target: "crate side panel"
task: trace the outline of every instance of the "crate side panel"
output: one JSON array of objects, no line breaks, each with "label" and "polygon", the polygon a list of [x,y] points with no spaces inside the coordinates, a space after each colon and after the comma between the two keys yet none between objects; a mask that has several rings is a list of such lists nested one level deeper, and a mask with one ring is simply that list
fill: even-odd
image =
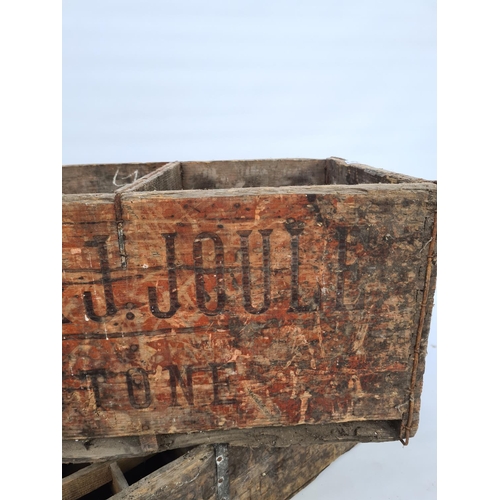
[{"label": "crate side panel", "polygon": [[140,163],[106,164],[74,165],[63,166],[62,171],[62,193],[67,194],[90,193],[110,193],[121,187],[132,183],[141,177],[153,171],[167,162],[154,162],[152,163]]},{"label": "crate side panel", "polygon": [[222,189],[247,187],[268,187],[284,186],[325,185],[326,160],[304,159],[277,159],[275,160],[248,160],[226,161],[182,162],[183,178],[184,189]]},{"label": "crate side panel", "polygon": [[110,282],[117,311],[100,322],[73,317],[75,329],[67,331],[63,339],[64,436],[68,437],[137,435],[143,433],[177,433],[207,430],[371,420],[400,420],[411,374],[410,361],[415,340],[419,290],[423,288],[422,266],[427,262],[424,247],[431,234],[426,221],[433,210],[433,186],[412,189],[321,190],[321,194],[279,194],[169,198],[127,195],[122,200],[128,259],[127,269],[112,268]]},{"label": "crate side panel", "polygon": [[327,184],[347,185],[370,184],[391,184],[414,183],[429,182],[425,180],[402,174],[396,173],[362,164],[354,163],[349,163],[342,159],[338,158],[329,158],[327,161]]}]

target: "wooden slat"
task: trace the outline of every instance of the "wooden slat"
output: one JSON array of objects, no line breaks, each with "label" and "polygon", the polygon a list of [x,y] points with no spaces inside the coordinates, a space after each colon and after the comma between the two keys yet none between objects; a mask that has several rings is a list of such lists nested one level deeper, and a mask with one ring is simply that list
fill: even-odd
[{"label": "wooden slat", "polygon": [[112,480],[112,477],[110,469],[110,462],[103,463],[97,463],[84,468],[62,479],[62,500],[76,500],[89,493],[99,488]]},{"label": "wooden slat", "polygon": [[417,178],[376,168],[361,164],[355,163],[347,163],[344,159],[336,158],[329,158],[327,162],[327,184],[350,185],[387,183],[390,184],[413,183],[427,182],[423,179]]},{"label": "wooden slat", "polygon": [[290,186],[321,185],[325,184],[326,166],[326,160],[316,159],[269,159],[265,160],[208,161],[204,162],[181,162],[184,189],[228,189],[234,188]]},{"label": "wooden slat", "polygon": [[248,500],[255,498],[274,500],[285,500],[292,497],[311,482],[327,467],[340,456],[354,447],[354,443],[331,445],[326,444],[309,446],[295,446],[281,449],[265,448],[252,449],[231,447],[229,453],[229,473],[231,480],[231,499]]},{"label": "wooden slat", "polygon": [[[327,443],[338,444],[353,442],[386,442],[398,439],[399,433],[399,421],[390,422],[382,421],[376,422],[364,421],[337,424],[315,425],[302,425],[290,427],[273,427],[242,429],[235,429],[179,434],[160,435],[156,437],[158,446],[158,452],[174,449],[182,449],[190,446],[219,443],[226,440],[236,446],[261,447],[287,447],[295,445],[310,445]],[[67,440],[62,442],[63,463],[82,463],[102,461],[117,460],[123,457],[142,456],[146,454],[141,443],[144,437],[121,437],[117,438],[105,438],[82,441]]]},{"label": "wooden slat", "polygon": [[[241,500],[256,498],[264,498],[268,500],[285,500],[290,498],[305,486],[338,457],[352,448],[354,443],[333,445],[297,446],[282,449],[229,447],[230,498]],[[113,500],[150,500],[164,498],[171,500],[216,500],[215,482],[216,472],[214,451],[212,446],[199,446],[173,462],[163,467],[112,497]]]},{"label": "wooden slat", "polygon": [[153,434],[154,435],[143,435],[139,436],[140,445],[143,453],[149,454],[158,452],[159,447],[157,439],[157,436]]},{"label": "wooden slat", "polygon": [[130,486],[125,490],[111,497],[114,500],[149,500],[163,498],[171,500],[178,498],[187,500],[192,499],[200,500],[211,496],[215,491],[215,467],[213,446],[202,446],[192,450],[176,460],[166,465]]},{"label": "wooden slat", "polygon": [[112,462],[110,465],[110,470],[112,478],[112,489],[115,494],[119,492],[128,488],[128,483],[122,471],[116,462]]},{"label": "wooden slat", "polygon": [[153,162],[149,163],[128,163],[106,164],[78,165],[72,165],[64,166],[62,172],[62,192],[66,194],[89,193],[110,193],[123,186],[130,184],[145,175],[164,165],[166,162]]}]

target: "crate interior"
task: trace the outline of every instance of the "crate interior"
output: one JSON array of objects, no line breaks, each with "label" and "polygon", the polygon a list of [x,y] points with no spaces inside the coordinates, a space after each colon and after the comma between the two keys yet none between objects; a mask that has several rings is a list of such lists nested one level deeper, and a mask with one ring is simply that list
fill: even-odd
[{"label": "crate interior", "polygon": [[196,190],[269,187],[373,184],[386,183],[417,182],[422,180],[357,164],[349,164],[340,159],[331,158],[327,159],[281,159],[259,160],[165,162],[139,164],[86,165],[63,167],[63,194],[90,193],[111,193],[117,191],[147,191]]}]

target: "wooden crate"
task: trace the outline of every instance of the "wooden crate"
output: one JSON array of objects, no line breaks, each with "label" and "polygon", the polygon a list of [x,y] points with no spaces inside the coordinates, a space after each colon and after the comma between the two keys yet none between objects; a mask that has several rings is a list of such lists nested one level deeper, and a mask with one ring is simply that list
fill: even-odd
[{"label": "wooden crate", "polygon": [[171,448],[221,442],[251,446],[289,446],[295,443],[387,441],[401,439],[406,445],[417,429],[426,350],[436,277],[436,183],[330,158],[320,160],[302,159],[192,162],[77,166],[63,167],[63,460],[76,462],[145,454]]}]

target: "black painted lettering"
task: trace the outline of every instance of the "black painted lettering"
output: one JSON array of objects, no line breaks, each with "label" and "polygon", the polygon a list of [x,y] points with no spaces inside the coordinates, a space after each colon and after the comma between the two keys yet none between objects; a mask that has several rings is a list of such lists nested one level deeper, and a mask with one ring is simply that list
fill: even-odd
[{"label": "black painted lettering", "polygon": [[166,245],[167,265],[169,289],[170,301],[170,309],[166,312],[161,311],[158,305],[157,292],[155,287],[148,287],[149,306],[152,313],[155,317],[164,319],[172,317],[180,307],[178,299],[177,282],[175,262],[175,238],[178,233],[166,233],[161,235],[165,238]]},{"label": "black painted lettering", "polygon": [[[217,234],[208,232],[203,232],[196,237],[193,244],[193,250],[196,290],[197,305],[202,312],[209,316],[214,316],[220,314],[223,310],[226,300],[224,277],[224,250],[222,240]],[[215,270],[217,303],[215,309],[208,309],[206,303],[208,294],[205,287],[205,275],[209,272],[203,268],[203,254],[202,250],[203,240],[211,239],[213,241],[215,253]]]},{"label": "black painted lettering", "polygon": [[263,305],[258,309],[252,305],[251,294],[250,260],[249,257],[249,236],[252,230],[242,231],[238,231],[240,238],[240,244],[242,259],[242,274],[243,272],[242,282],[244,305],[246,311],[252,314],[261,314],[266,311],[270,306],[271,301],[270,280],[270,236],[272,229],[267,230],[258,230],[262,237],[262,268],[264,287],[263,296]]},{"label": "black painted lettering", "polygon": [[147,373],[143,368],[132,368],[127,371],[126,376],[128,394],[130,403],[133,408],[140,409],[148,408],[151,403],[151,395],[150,386]]},{"label": "black painted lettering", "polygon": [[101,282],[103,286],[106,306],[106,314],[101,316],[97,315],[94,309],[92,297],[90,292],[83,292],[83,298],[86,314],[89,319],[96,322],[104,322],[106,318],[114,315],[117,311],[114,300],[108,256],[107,246],[106,242],[109,236],[103,235],[94,236],[94,241],[89,241],[85,242],[85,246],[90,247],[97,247],[100,264],[100,270],[102,277]]},{"label": "black painted lettering", "polygon": [[304,229],[299,223],[292,222],[284,225],[291,236],[291,303],[288,312],[308,312],[318,310],[319,294],[315,294],[312,303],[308,305],[299,305],[299,237],[302,233]]},{"label": "black painted lettering", "polygon": [[229,393],[230,389],[229,376],[226,376],[222,381],[219,377],[219,371],[229,369],[235,372],[236,368],[236,362],[231,362],[229,363],[221,364],[217,364],[211,363],[210,366],[212,371],[213,383],[213,393],[214,397],[213,404],[215,405],[234,404],[238,401],[234,398],[228,398],[222,399],[220,394],[222,390]]},{"label": "black painted lettering", "polygon": [[182,377],[178,365],[170,365],[166,367],[169,371],[170,377],[170,382],[172,406],[179,406],[177,398],[177,383],[180,386],[186,400],[190,406],[194,406],[193,385],[193,371],[200,371],[189,365],[186,369],[186,376],[185,381]]},{"label": "black painted lettering", "polygon": [[106,379],[106,373],[104,369],[92,369],[94,370],[80,371],[77,376],[81,380],[86,381],[90,381],[90,385],[94,395],[95,403],[97,408],[102,408],[102,400],[100,388],[100,383],[103,383]]}]

